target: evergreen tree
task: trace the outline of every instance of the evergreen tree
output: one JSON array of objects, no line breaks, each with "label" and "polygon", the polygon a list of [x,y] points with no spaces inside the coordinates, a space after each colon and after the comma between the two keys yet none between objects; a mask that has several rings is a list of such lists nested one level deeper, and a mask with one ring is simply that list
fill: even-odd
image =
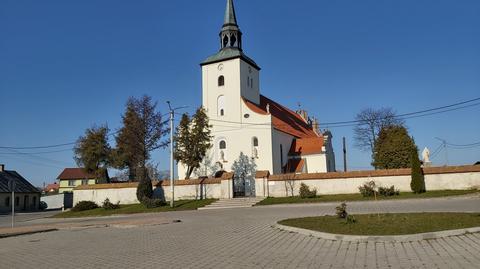
[{"label": "evergreen tree", "polygon": [[137,176],[139,180],[137,188],[137,193],[136,191],[137,199],[143,204],[149,203],[148,202],[148,200],[152,199],[153,195],[153,189],[151,180],[148,173],[147,168],[141,168],[137,169]]},{"label": "evergreen tree", "polygon": [[123,126],[119,131],[116,138],[117,146],[115,153],[115,163],[117,168],[121,169],[128,168],[130,181],[135,180],[136,169],[145,168],[147,163],[150,158],[150,153],[154,150],[168,145],[169,141],[161,141],[168,131],[166,127],[167,122],[162,120],[161,114],[156,111],[157,103],[152,102],[152,98],[148,96],[144,96],[139,99],[131,97],[127,102],[125,114],[122,116]]},{"label": "evergreen tree", "polygon": [[398,118],[395,111],[391,108],[381,108],[379,109],[367,108],[358,113],[355,118],[358,123],[354,128],[354,134],[355,146],[360,149],[364,151],[371,151],[373,156],[374,154],[375,142],[381,130],[386,127],[395,126],[404,126],[404,121]]},{"label": "evergreen tree", "polygon": [[421,167],[421,164],[419,159],[418,152],[417,148],[415,148],[411,150],[411,183],[410,182],[411,190],[415,193],[422,193],[426,192],[425,182],[424,177],[423,171]]},{"label": "evergreen tree", "polygon": [[203,108],[199,108],[191,120],[186,113],[183,115],[180,123],[177,128],[174,140],[175,142],[175,150],[174,155],[177,162],[180,162],[187,166],[185,178],[189,179],[194,170],[200,168],[201,162],[205,157],[207,152],[212,146],[211,141],[212,137],[208,117]]},{"label": "evergreen tree", "polygon": [[82,136],[78,139],[74,148],[74,158],[78,166],[83,167],[88,173],[93,174],[99,179],[108,179],[107,169],[111,161],[111,148],[108,142],[108,134],[109,130],[106,125],[98,127],[94,126],[86,130],[84,136]]},{"label": "evergreen tree", "polygon": [[406,128],[402,126],[389,126],[381,129],[381,130],[375,142],[373,160],[372,165],[377,169],[386,169],[411,168],[411,151],[416,148],[415,144],[412,138],[410,137]]}]

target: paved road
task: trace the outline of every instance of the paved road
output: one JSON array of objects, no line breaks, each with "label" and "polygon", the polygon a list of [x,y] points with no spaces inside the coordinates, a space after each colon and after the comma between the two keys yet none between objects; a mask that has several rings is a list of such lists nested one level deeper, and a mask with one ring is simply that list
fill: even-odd
[{"label": "paved road", "polygon": [[[281,231],[271,227],[277,221],[281,219],[314,215],[333,214],[335,204],[319,204],[315,205],[301,205],[262,207],[242,209],[162,213],[90,220],[85,218],[80,222],[92,224],[104,221],[120,220],[134,224],[143,219],[148,225],[99,228],[67,229],[56,232],[10,238],[0,239],[0,268],[217,268],[416,268],[480,268],[480,234],[471,234],[434,240],[400,243],[354,243],[327,240]],[[420,200],[388,201],[374,203],[358,202],[349,204],[349,208],[352,213],[382,212],[420,212],[457,211],[480,212],[480,197]],[[52,223],[52,219],[31,221],[32,224]],[[175,219],[181,219],[182,223],[171,223]]]},{"label": "paved road", "polygon": [[[46,218],[54,215],[59,213],[61,211],[48,211],[44,212],[40,212],[24,213],[19,213],[15,215],[15,225],[18,226],[22,226],[29,225],[32,221]],[[11,215],[7,214],[3,214],[1,215],[0,216],[0,228],[5,227],[11,227]]]}]

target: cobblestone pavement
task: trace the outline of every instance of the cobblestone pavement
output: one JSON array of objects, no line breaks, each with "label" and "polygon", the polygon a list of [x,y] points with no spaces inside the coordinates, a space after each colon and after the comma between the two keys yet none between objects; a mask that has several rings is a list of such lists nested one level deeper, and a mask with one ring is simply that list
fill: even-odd
[{"label": "cobblestone pavement", "polygon": [[[333,214],[335,204],[327,204],[258,207],[243,209],[179,212],[118,217],[128,219],[147,218],[151,219],[160,218],[159,225],[117,228],[91,228],[64,230],[48,233],[0,239],[0,268],[390,268],[480,268],[480,234],[470,234],[433,240],[404,243],[356,243],[325,240],[279,230],[271,227],[280,219],[314,215]],[[480,212],[480,198],[476,197],[439,199],[349,203],[351,213],[384,212],[420,212],[451,211]],[[181,223],[162,224],[167,219],[181,219]]]}]

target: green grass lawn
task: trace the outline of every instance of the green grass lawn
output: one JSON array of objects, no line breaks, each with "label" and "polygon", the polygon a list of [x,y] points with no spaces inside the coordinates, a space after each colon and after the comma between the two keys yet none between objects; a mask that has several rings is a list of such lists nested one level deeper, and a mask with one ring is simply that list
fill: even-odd
[{"label": "green grass lawn", "polygon": [[334,216],[313,217],[283,220],[277,223],[284,225],[335,234],[360,235],[398,235],[413,234],[476,227],[480,227],[480,213],[411,213],[407,214],[386,214],[354,215],[356,222],[347,224],[344,220]]},{"label": "green grass lawn", "polygon": [[[258,203],[255,205],[265,205],[284,204],[307,203],[337,202],[340,201],[370,201],[375,199],[372,197],[364,197],[359,193],[357,194],[347,194],[329,195],[325,195],[319,196],[315,198],[309,198],[303,199],[297,196],[293,197],[278,197],[280,198],[269,197]],[[377,196],[378,200],[408,199],[417,198],[428,198],[441,197],[463,195],[467,194],[478,193],[478,190],[445,190],[441,191],[429,191],[425,193],[421,194],[416,194],[409,192],[403,192],[396,196],[385,197],[381,196]]]},{"label": "green grass lawn", "polygon": [[106,210],[102,208],[99,208],[91,210],[77,212],[73,212],[69,211],[60,213],[52,217],[55,218],[75,218],[86,217],[105,216],[127,214],[147,213],[151,213],[171,211],[178,211],[195,210],[199,208],[213,203],[217,199],[205,199],[203,200],[189,200],[175,201],[175,206],[176,207],[172,208],[168,205],[156,208],[147,208],[141,204],[125,205],[121,205],[119,209],[113,210]]}]

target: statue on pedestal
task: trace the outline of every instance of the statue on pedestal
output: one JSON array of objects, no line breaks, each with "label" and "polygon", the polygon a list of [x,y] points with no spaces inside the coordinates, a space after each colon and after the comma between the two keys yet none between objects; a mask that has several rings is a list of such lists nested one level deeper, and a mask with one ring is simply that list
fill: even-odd
[{"label": "statue on pedestal", "polygon": [[426,147],[425,147],[422,153],[422,155],[423,163],[424,167],[430,167],[431,165],[430,156],[430,152],[428,148]]}]

